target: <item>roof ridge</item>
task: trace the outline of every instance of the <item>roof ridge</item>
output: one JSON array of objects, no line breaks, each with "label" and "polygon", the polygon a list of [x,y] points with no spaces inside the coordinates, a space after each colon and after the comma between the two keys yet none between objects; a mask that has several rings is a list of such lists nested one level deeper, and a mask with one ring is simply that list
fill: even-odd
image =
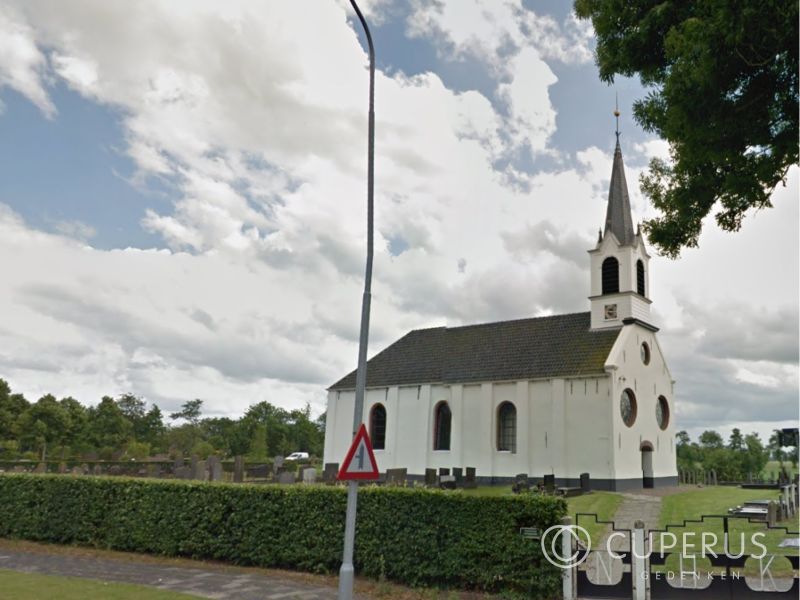
[{"label": "roof ridge", "polygon": [[408,333],[434,330],[435,329],[453,330],[458,329],[465,329],[475,327],[480,327],[510,323],[526,322],[531,321],[552,319],[575,316],[582,315],[589,315],[591,311],[579,311],[581,312],[566,313],[554,315],[547,315],[536,317],[527,317],[519,318],[468,324],[464,325],[450,326],[445,325],[436,327],[415,329]]}]

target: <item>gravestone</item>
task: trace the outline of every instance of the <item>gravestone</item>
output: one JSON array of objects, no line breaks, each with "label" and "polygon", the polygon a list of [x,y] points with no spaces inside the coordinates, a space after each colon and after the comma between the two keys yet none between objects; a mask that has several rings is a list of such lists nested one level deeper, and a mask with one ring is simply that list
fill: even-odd
[{"label": "gravestone", "polygon": [[80,465],[81,470],[84,475],[88,475],[89,473],[89,467],[87,463],[84,463]]},{"label": "gravestone", "polygon": [[450,474],[450,469],[448,468],[439,468],[438,473],[440,477],[445,476],[449,476]]},{"label": "gravestone", "polygon": [[45,462],[39,462],[36,467],[34,471],[34,472],[38,474],[42,474],[47,472],[47,466]]},{"label": "gravestone", "polygon": [[425,468],[425,485],[431,487],[436,486],[437,482],[437,477],[436,470],[431,468]]},{"label": "gravestone", "polygon": [[152,478],[161,478],[161,465],[157,463],[151,463],[147,465],[147,477]]},{"label": "gravestone", "polygon": [[529,492],[531,486],[529,480],[527,473],[516,474],[514,483],[512,485],[512,491],[515,493]]},{"label": "gravestone", "polygon": [[590,475],[589,473],[580,473],[580,487],[583,493],[587,493],[591,490]]},{"label": "gravestone", "polygon": [[284,457],[280,456],[275,456],[273,459],[273,473],[276,475],[281,472],[284,465]]},{"label": "gravestone", "polygon": [[195,480],[206,481],[207,479],[206,461],[202,460],[197,460],[194,464],[194,470],[193,468],[192,478]]},{"label": "gravestone", "polygon": [[83,473],[82,469],[78,466],[76,466],[71,469],[71,474],[74,475],[82,475]]},{"label": "gravestone", "polygon": [[447,489],[452,490],[456,489],[455,477],[451,475],[440,475],[440,481],[439,485],[441,489]]},{"label": "gravestone", "polygon": [[196,472],[196,467],[199,460],[199,457],[196,455],[191,455],[189,463],[193,474]]},{"label": "gravestone", "polygon": [[315,467],[307,467],[302,470],[302,480],[304,484],[312,484],[316,483],[317,472]]},{"label": "gravestone", "polygon": [[253,479],[266,479],[270,476],[271,472],[270,466],[265,464],[247,468],[247,477]]},{"label": "gravestone", "polygon": [[393,469],[387,469],[386,474],[386,484],[393,486],[405,486],[406,482],[407,470],[406,468],[395,468]]},{"label": "gravestone", "polygon": [[208,465],[209,477],[210,481],[222,481],[223,477],[223,473],[222,464],[219,456],[214,455],[208,457]]},{"label": "gravestone", "polygon": [[177,479],[186,480],[192,479],[193,472],[190,464],[185,466],[181,466],[176,469],[174,475]]},{"label": "gravestone", "polygon": [[67,472],[67,467],[66,463],[62,462],[60,462],[58,468],[58,472],[59,474],[63,474]]},{"label": "gravestone", "polygon": [[325,463],[322,478],[323,478],[323,482],[330,485],[336,483],[339,469],[339,463]]},{"label": "gravestone", "polygon": [[555,489],[555,478],[554,474],[545,474],[543,480],[545,491],[549,494],[553,494]]},{"label": "gravestone", "polygon": [[295,474],[291,472],[281,472],[278,476],[278,483],[283,484],[292,484],[296,482]]},{"label": "gravestone", "polygon": [[182,468],[184,465],[184,461],[181,457],[180,459],[176,458],[174,461],[172,468],[172,472],[175,477],[177,477],[178,469]]},{"label": "gravestone", "polygon": [[244,456],[236,456],[234,459],[234,472],[233,479],[234,483],[242,483],[244,480]]},{"label": "gravestone", "polygon": [[466,471],[464,483],[464,489],[474,489],[477,487],[476,472],[476,468],[472,467],[466,467]]},{"label": "gravestone", "polygon": [[455,478],[456,486],[461,488],[463,484],[463,468],[457,467],[452,469],[452,473]]}]

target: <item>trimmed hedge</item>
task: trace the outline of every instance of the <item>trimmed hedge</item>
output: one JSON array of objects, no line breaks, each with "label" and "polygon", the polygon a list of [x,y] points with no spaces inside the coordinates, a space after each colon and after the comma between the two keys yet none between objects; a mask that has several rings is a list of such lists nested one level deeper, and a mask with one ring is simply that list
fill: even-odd
[{"label": "trimmed hedge", "polygon": [[[228,561],[236,564],[293,569],[321,573],[336,573],[341,563],[346,495],[343,487],[229,484],[50,475],[0,474],[0,537],[91,546],[118,550]],[[539,543],[521,538],[519,527],[533,526],[543,529],[559,522],[566,513],[565,500],[546,497],[479,497],[455,492],[366,486],[360,489],[355,557],[357,573],[411,585],[432,585],[491,591],[523,592],[543,599],[557,596],[562,574],[543,559]]]}]

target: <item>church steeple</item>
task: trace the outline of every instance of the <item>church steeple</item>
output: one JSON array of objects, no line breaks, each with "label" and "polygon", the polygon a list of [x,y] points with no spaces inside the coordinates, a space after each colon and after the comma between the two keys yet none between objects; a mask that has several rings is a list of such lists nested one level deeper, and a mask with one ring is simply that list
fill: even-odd
[{"label": "church steeple", "polygon": [[617,130],[617,141],[614,153],[611,181],[609,191],[604,234],[606,235],[611,231],[622,245],[632,244],[635,236],[632,221],[630,203],[619,139],[619,133]]},{"label": "church steeple", "polygon": [[591,303],[591,329],[599,329],[622,326],[632,322],[648,323],[650,318],[649,279],[648,257],[641,231],[634,231],[632,215],[619,138],[619,110],[614,111],[617,121],[616,140],[604,230],[599,232],[597,246],[590,251],[591,263],[590,299]]}]

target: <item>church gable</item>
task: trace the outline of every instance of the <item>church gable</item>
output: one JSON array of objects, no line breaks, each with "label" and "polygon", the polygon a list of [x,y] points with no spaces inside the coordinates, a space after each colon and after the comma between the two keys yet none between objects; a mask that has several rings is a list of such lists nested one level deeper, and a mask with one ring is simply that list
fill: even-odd
[{"label": "church gable", "polygon": [[[444,327],[412,331],[371,359],[367,368],[367,387],[434,383],[461,383],[535,379],[605,374],[604,365],[620,330],[590,331],[590,313],[586,312],[450,328]],[[355,375],[355,370],[329,388],[335,390],[355,388]]]}]

